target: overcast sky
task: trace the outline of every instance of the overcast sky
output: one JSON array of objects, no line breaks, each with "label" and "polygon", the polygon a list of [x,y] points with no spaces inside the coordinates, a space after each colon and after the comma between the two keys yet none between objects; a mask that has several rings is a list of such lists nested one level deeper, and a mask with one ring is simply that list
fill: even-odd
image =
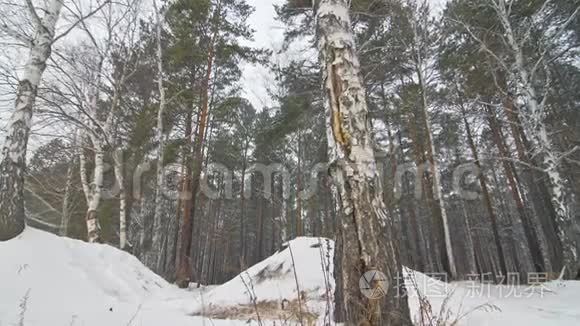
[{"label": "overcast sky", "polygon": [[[285,56],[275,54],[280,50],[283,38],[284,27],[280,23],[276,22],[275,17],[274,5],[281,5],[285,0],[247,0],[249,4],[257,8],[249,20],[250,25],[255,31],[254,41],[252,45],[273,50],[274,54],[271,60],[283,60]],[[243,70],[243,91],[244,95],[254,106],[258,110],[275,104],[268,95],[267,88],[275,84],[273,77],[265,67],[249,64],[245,64]],[[430,0],[434,14],[439,14],[446,0]]]},{"label": "overcast sky", "polygon": [[[252,44],[257,47],[267,48],[276,52],[280,49],[283,38],[283,26],[275,20],[274,4],[282,4],[285,0],[248,0],[249,4],[255,7],[256,9],[249,21],[250,26],[255,30],[254,41]],[[262,66],[249,64],[245,64],[243,70],[243,79],[244,95],[251,101],[255,108],[259,110],[266,106],[272,106],[273,104],[267,93],[267,88],[273,84],[274,80],[268,70]]]},{"label": "overcast sky", "polygon": [[[283,39],[284,28],[280,23],[276,22],[275,17],[274,4],[281,5],[285,0],[247,0],[249,4],[257,8],[248,21],[250,25],[255,31],[254,40],[250,45],[273,50],[274,54],[271,58],[274,62],[280,61],[297,54],[277,54],[281,47]],[[263,108],[275,105],[269,96],[267,90],[275,85],[274,78],[267,68],[260,65],[244,64],[242,81],[243,89],[243,94],[259,111]],[[0,129],[5,125],[7,118],[7,113],[11,111],[13,105],[12,100],[6,101],[5,95],[0,102]],[[439,12],[446,0],[430,0],[433,6],[434,12]],[[0,130],[0,145],[4,140],[4,134]]]}]

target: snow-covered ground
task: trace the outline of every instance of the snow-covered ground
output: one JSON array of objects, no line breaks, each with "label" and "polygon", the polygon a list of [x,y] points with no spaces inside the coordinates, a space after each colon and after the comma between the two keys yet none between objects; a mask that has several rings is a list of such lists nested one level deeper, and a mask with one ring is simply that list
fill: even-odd
[{"label": "snow-covered ground", "polygon": [[[106,245],[95,245],[60,237],[30,228],[17,238],[0,244],[0,325],[51,326],[74,325],[92,326],[217,325],[247,325],[249,319],[254,318],[256,306],[262,319],[278,323],[285,319],[292,320],[295,312],[299,310],[308,318],[318,316],[317,325],[321,323],[327,310],[327,292],[332,289],[333,282],[324,271],[332,261],[332,242],[324,239],[302,238],[291,241],[288,247],[249,269],[229,282],[216,287],[187,291],[178,289],[150,271],[131,255]],[[433,317],[439,315],[442,305],[452,321],[465,314],[459,325],[529,325],[580,326],[580,282],[552,282],[541,288],[530,289],[523,286],[485,286],[468,283],[444,284],[419,273],[410,272],[416,286],[408,285],[412,293],[416,287],[429,298]],[[413,295],[410,301],[412,314],[418,319],[419,306],[417,296]],[[217,320],[218,317],[237,318],[242,320]],[[298,305],[299,292],[302,306]]]}]

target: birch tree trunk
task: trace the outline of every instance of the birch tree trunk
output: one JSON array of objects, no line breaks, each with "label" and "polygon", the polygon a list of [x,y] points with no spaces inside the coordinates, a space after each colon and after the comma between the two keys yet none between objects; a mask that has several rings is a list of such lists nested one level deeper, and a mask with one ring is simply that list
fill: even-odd
[{"label": "birch tree trunk", "polygon": [[163,54],[162,45],[162,31],[158,8],[155,0],[153,2],[155,14],[156,24],[157,56],[158,80],[157,80],[160,97],[159,109],[157,113],[157,125],[156,129],[157,155],[156,178],[156,186],[155,193],[153,226],[152,249],[152,253],[156,258],[154,261],[154,270],[158,272],[162,269],[162,242],[163,244],[162,198],[164,182],[164,173],[163,168],[164,160],[165,142],[163,120],[166,103],[166,97],[164,83]]},{"label": "birch tree trunk", "polygon": [[[318,44],[323,71],[323,81],[329,107],[330,123],[327,128],[331,130],[329,141],[331,166],[330,172],[338,189],[343,215],[339,229],[340,238],[338,242],[344,246],[336,250],[343,253],[338,258],[342,271],[336,282],[342,285],[342,299],[336,303],[343,306],[345,323],[349,325],[368,325],[379,326],[400,325],[410,322],[406,296],[401,296],[401,284],[396,283],[402,272],[399,257],[397,241],[393,234],[393,222],[386,214],[380,179],[376,164],[365,93],[349,13],[349,0],[320,0],[316,9],[316,21],[318,37]],[[372,281],[372,290],[383,290],[386,297],[376,298],[363,295],[359,286],[359,279],[368,271],[381,271],[386,277],[383,283]]]},{"label": "birch tree trunk", "polygon": [[528,70],[522,46],[516,36],[509,19],[509,5],[503,0],[493,0],[493,6],[503,27],[508,44],[511,50],[514,62],[514,72],[517,78],[518,86],[521,90],[521,98],[528,110],[529,116],[524,119],[524,127],[528,129],[535,146],[543,168],[546,172],[549,180],[551,200],[555,210],[557,233],[563,249],[563,263],[568,277],[576,276],[580,267],[578,256],[574,242],[574,222],[565,201],[565,183],[558,170],[559,160],[553,149],[545,124],[543,120],[546,97],[538,103],[538,95],[533,84],[533,70]]},{"label": "birch tree trunk", "polygon": [[5,241],[14,238],[24,230],[25,224],[24,193],[23,195],[27,148],[31,125],[32,115],[38,87],[46,67],[46,62],[50,56],[52,44],[55,34],[55,29],[63,4],[62,0],[51,0],[47,6],[45,14],[42,19],[37,19],[36,13],[32,13],[35,19],[36,29],[28,60],[24,68],[24,74],[18,86],[14,109],[7,127],[7,135],[2,150],[0,166],[0,241]]},{"label": "birch tree trunk", "polygon": [[[447,211],[443,196],[443,190],[441,182],[441,176],[434,143],[431,123],[429,118],[428,83],[426,76],[426,70],[429,65],[425,62],[429,60],[430,46],[431,41],[429,40],[428,1],[417,2],[413,1],[408,3],[409,7],[413,9],[412,16],[410,20],[411,25],[413,62],[421,97],[421,113],[425,128],[427,147],[427,159],[430,166],[431,181],[432,192],[430,188],[427,193],[432,193],[432,207],[434,215],[434,227],[435,229],[433,233],[438,251],[442,258],[445,270],[453,279],[457,278],[457,272],[451,239]],[[428,162],[417,162],[417,164],[423,164]]]},{"label": "birch tree trunk", "polygon": [[92,182],[89,186],[89,191],[88,195],[86,219],[87,233],[87,238],[89,243],[95,243],[100,241],[100,226],[97,214],[101,199],[103,186],[104,174],[104,152],[103,145],[99,139],[95,136],[90,136],[93,145],[94,153],[94,173]]},{"label": "birch tree trunk", "polygon": [[124,184],[123,157],[122,151],[114,152],[114,172],[119,189],[119,249],[124,250],[127,244],[127,207],[126,192]]}]

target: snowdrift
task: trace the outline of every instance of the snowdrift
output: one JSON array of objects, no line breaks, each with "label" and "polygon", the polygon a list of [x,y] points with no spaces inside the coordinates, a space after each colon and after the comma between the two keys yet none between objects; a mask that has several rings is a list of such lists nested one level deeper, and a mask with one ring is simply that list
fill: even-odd
[{"label": "snowdrift", "polygon": [[84,243],[84,242],[60,237],[28,227],[18,238],[0,244],[0,255],[2,262],[0,266],[0,325],[17,325],[22,315],[27,325],[68,325],[81,316],[93,316],[97,318],[101,315],[114,314],[120,305],[140,301],[152,293],[172,287],[167,282],[146,268],[134,256],[106,245]]},{"label": "snowdrift", "polygon": [[[264,325],[280,325],[282,321],[291,321],[295,319],[294,313],[299,309],[309,320],[320,326],[332,307],[327,307],[333,294],[332,261],[333,242],[325,239],[311,238],[299,238],[291,241],[281,250],[265,260],[253,266],[223,285],[199,290],[182,291],[151,272],[134,257],[107,245],[90,244],[57,236],[28,227],[18,238],[0,244],[0,325],[49,326],[77,325],[90,326],[140,326],[255,325],[255,309],[257,305]],[[467,282],[449,284],[437,281],[423,274],[407,270],[407,287],[410,294],[410,307],[415,320],[419,320],[419,300],[416,294],[417,290],[428,299],[431,307],[430,317],[437,318],[444,315],[450,323],[461,317],[458,325],[478,326],[493,325],[517,325],[538,326],[542,325],[571,326],[580,325],[580,282],[551,282],[540,288],[500,286],[477,287]]]},{"label": "snowdrift", "polygon": [[[248,318],[255,314],[256,304],[259,313],[264,314],[274,319],[287,321],[297,319],[299,313],[306,314],[323,322],[325,314],[330,314],[332,309],[329,305],[333,298],[334,280],[332,276],[334,241],[322,238],[300,237],[286,243],[281,250],[263,261],[251,267],[230,281],[211,290],[204,296],[203,303],[194,309],[194,313],[210,316],[221,316],[226,317],[230,314]],[[246,307],[240,311],[240,307]]]}]

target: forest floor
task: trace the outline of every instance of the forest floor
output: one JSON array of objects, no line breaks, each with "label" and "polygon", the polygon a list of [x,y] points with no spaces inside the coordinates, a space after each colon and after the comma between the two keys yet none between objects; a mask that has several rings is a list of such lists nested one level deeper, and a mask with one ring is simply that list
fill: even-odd
[{"label": "forest floor", "polygon": [[[7,326],[95,326],[222,325],[258,325],[258,314],[264,325],[287,325],[296,323],[301,315],[304,325],[319,325],[323,323],[330,302],[327,298],[335,283],[325,270],[332,270],[332,241],[318,238],[299,238],[290,242],[287,247],[249,269],[223,285],[180,290],[146,268],[133,256],[110,246],[91,244],[60,237],[28,227],[18,238],[0,244],[0,326]],[[497,286],[473,282],[443,283],[420,273],[408,271],[406,279],[410,295],[410,308],[416,322],[420,319],[422,305],[425,316],[452,322],[459,319],[459,325],[527,325],[580,326],[580,282],[551,282],[537,286]],[[420,305],[417,291],[424,295],[429,304]]]}]

